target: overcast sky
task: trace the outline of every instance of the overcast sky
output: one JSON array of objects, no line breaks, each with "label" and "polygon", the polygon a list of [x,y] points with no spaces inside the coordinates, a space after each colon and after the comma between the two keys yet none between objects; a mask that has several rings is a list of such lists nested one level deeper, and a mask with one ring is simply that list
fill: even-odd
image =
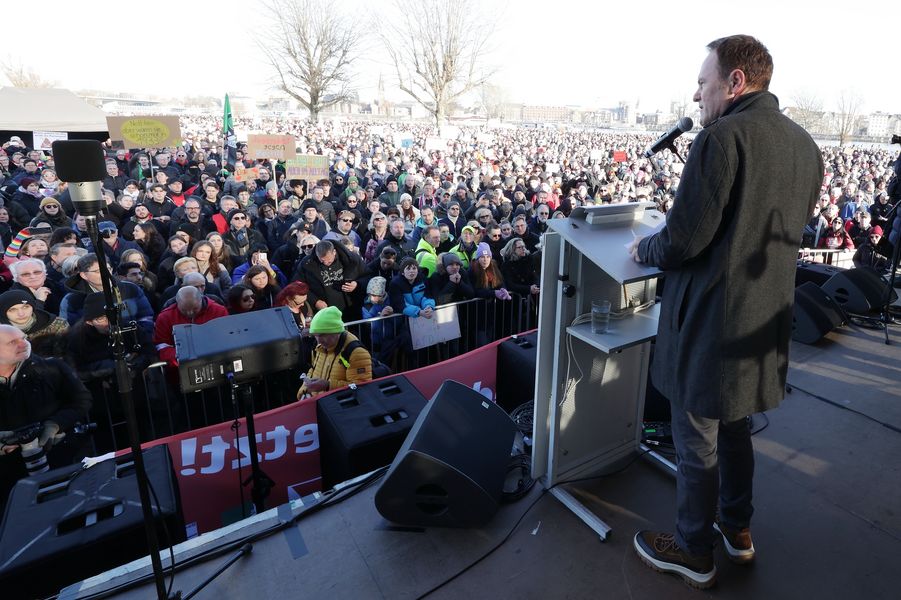
[{"label": "overcast sky", "polygon": [[[897,1],[852,2],[827,0],[812,4],[765,0],[743,5],[740,11],[728,3],[692,1],[589,2],[584,0],[512,0],[495,5],[499,18],[482,24],[498,50],[488,58],[498,66],[497,81],[508,89],[510,100],[532,104],[614,106],[621,100],[638,103],[639,112],[668,109],[670,100],[690,100],[707,42],[724,35],[746,33],[756,36],[768,46],[776,64],[771,89],[786,106],[800,93],[817,96],[826,110],[833,107],[843,89],[861,97],[864,112],[901,113],[901,87],[897,72],[899,11]],[[274,79],[250,37],[251,31],[264,31],[273,16],[258,0],[153,0],[146,2],[102,0],[43,0],[37,3],[17,1],[4,3],[5,38],[0,55],[10,55],[62,87],[171,95],[269,95]],[[391,85],[389,66],[369,59],[376,52],[362,47],[358,79],[362,98],[371,98],[380,70]],[[380,4],[351,0],[335,0],[363,34],[372,27],[363,7]],[[474,6],[491,5],[482,0]]]}]

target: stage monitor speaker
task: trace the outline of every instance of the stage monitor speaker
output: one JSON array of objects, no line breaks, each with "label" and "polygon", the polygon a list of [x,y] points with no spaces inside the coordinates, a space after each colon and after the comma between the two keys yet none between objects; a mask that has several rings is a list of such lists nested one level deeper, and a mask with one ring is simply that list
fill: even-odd
[{"label": "stage monitor speaker", "polygon": [[391,522],[412,526],[481,527],[487,523],[498,509],[517,431],[516,425],[501,408],[474,390],[460,383],[447,380],[419,416],[375,496],[375,504],[380,514]]},{"label": "stage monitor speaker", "polygon": [[496,397],[497,403],[509,413],[524,403],[534,401],[535,382],[537,371],[537,331],[524,335],[513,336],[497,346],[497,384]]},{"label": "stage monitor speaker", "polygon": [[[57,593],[61,588],[147,555],[148,550],[136,476],[130,453],[85,469],[79,464],[20,480],[11,491],[0,533],[0,576],[4,598],[45,597]],[[155,495],[151,494],[161,546],[167,547],[185,540],[185,531],[177,483],[167,445],[162,444],[143,451],[145,467]]]},{"label": "stage monitor speaker", "polygon": [[[881,308],[884,302],[888,286],[877,272],[868,268],[856,268],[843,271],[832,276],[822,287],[846,312],[857,314],[866,314]],[[893,289],[890,302],[894,302],[899,297]]]},{"label": "stage monitor speaker", "polygon": [[847,269],[840,267],[819,263],[813,263],[805,261],[797,261],[795,286],[796,287],[808,282],[813,283],[818,286],[822,286],[832,277],[838,273],[846,271]]},{"label": "stage monitor speaker", "polygon": [[843,323],[843,317],[841,312],[832,297],[821,288],[812,282],[807,282],[795,288],[795,300],[793,309],[792,332],[792,339],[805,344],[814,344],[831,331]]},{"label": "stage monitor speaker", "polygon": [[317,407],[323,483],[324,489],[391,463],[399,450],[417,418],[427,403],[426,398],[403,376],[395,376],[327,394],[318,399]]}]

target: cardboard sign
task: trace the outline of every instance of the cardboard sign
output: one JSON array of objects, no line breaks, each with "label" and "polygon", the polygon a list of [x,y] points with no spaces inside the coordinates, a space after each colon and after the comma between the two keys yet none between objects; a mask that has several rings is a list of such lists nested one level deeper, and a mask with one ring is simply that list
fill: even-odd
[{"label": "cardboard sign", "polygon": [[595,160],[599,160],[605,158],[607,154],[607,152],[603,150],[597,149],[592,149],[590,152],[590,159]]},{"label": "cardboard sign", "polygon": [[623,162],[627,162],[628,158],[627,157],[627,153],[624,151],[614,151],[613,158],[615,162],[619,163]]},{"label": "cardboard sign", "polygon": [[291,135],[264,135],[250,134],[247,139],[247,153],[251,158],[256,159],[293,160],[296,156],[296,143],[295,138]]},{"label": "cardboard sign", "polygon": [[407,138],[401,138],[400,142],[401,148],[403,148],[407,149],[412,148],[414,144],[414,140],[410,137],[405,137]]},{"label": "cardboard sign", "polygon": [[425,149],[428,151],[441,151],[447,149],[447,145],[446,141],[439,137],[427,137],[425,143]]},{"label": "cardboard sign", "polygon": [[163,148],[178,145],[181,141],[181,134],[178,116],[154,116],[134,117],[108,116],[107,121],[110,138],[112,142],[119,142],[128,148]]},{"label": "cardboard sign", "polygon": [[419,317],[408,318],[411,335],[413,349],[417,350],[431,346],[435,344],[459,338],[461,334],[456,305],[437,308],[431,318]]},{"label": "cardboard sign", "polygon": [[40,150],[52,150],[51,146],[53,141],[61,140],[63,141],[68,140],[68,135],[66,132],[48,131],[33,131],[33,143],[32,148]]},{"label": "cardboard sign", "polygon": [[560,167],[558,163],[546,163],[545,166],[545,171],[548,173],[557,173],[560,171]]},{"label": "cardboard sign", "polygon": [[321,179],[328,178],[329,174],[329,157],[320,155],[297,155],[295,159],[287,161],[285,165],[286,171],[286,177],[289,179],[303,179],[310,181]]},{"label": "cardboard sign", "polygon": [[245,182],[249,180],[256,180],[259,176],[259,167],[254,167],[252,168],[246,168],[240,171],[236,170],[234,176],[235,182]]}]

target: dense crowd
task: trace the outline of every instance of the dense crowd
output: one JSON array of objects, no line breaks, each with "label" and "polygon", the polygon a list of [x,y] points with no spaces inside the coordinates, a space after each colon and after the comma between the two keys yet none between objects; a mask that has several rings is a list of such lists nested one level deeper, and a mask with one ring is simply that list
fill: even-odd
[{"label": "dense crowd", "polygon": [[[29,148],[17,136],[4,143],[0,155],[0,233],[5,253],[0,269],[0,320],[25,331],[36,353],[66,358],[82,375],[108,371],[111,364],[96,251],[103,251],[119,286],[126,319],[137,322],[141,342],[131,356],[135,367],[160,359],[175,367],[172,326],[183,323],[202,323],[223,316],[287,305],[303,330],[316,312],[334,305],[345,322],[394,314],[427,318],[442,304],[479,297],[500,304],[512,298],[538,298],[541,239],[549,219],[566,217],[576,206],[648,200],[666,212],[674,201],[689,140],[679,139],[675,148],[644,159],[651,136],[537,128],[452,128],[441,131],[422,125],[236,119],[238,131],[293,134],[299,154],[328,155],[329,171],[317,180],[287,179],[283,163],[251,159],[240,144],[230,157],[223,153],[221,121],[210,117],[182,118],[183,145],[164,149],[108,149],[103,194],[107,206],[99,220],[103,248],[95,248],[63,182],[56,176],[52,155]],[[820,204],[803,234],[802,246],[855,250],[858,263],[882,267],[887,264],[892,151],[848,147],[822,149],[825,167]],[[250,167],[259,167],[256,178],[241,176]],[[404,349],[405,340],[387,345],[393,350]]]}]

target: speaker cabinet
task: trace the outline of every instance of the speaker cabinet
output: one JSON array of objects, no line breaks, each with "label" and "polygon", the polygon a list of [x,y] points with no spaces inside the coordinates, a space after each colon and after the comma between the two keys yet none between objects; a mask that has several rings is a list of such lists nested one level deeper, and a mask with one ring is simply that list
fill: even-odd
[{"label": "speaker cabinet", "polygon": [[843,318],[840,310],[831,296],[815,284],[810,281],[795,288],[795,300],[793,310],[792,333],[792,339],[805,344],[814,344],[831,331],[843,323]]},{"label": "speaker cabinet", "polygon": [[[858,314],[866,314],[882,307],[888,287],[876,271],[866,268],[856,268],[840,272],[832,276],[822,287],[832,298],[848,312]],[[892,289],[890,302],[897,300],[897,293]]]},{"label": "speaker cabinet", "polygon": [[524,403],[534,401],[535,380],[537,371],[537,331],[532,333],[509,338],[497,346],[497,403],[509,413]]},{"label": "speaker cabinet", "polygon": [[[148,550],[134,464],[129,454],[97,464],[89,469],[74,465],[20,480],[11,492],[0,534],[0,580],[4,581],[4,598],[44,597],[58,592],[61,588],[146,555]],[[185,531],[177,485],[167,445],[161,444],[143,452],[146,471],[159,504],[151,494],[160,545],[165,547],[185,540]]]},{"label": "speaker cabinet", "polygon": [[493,517],[501,501],[504,483],[517,431],[516,426],[503,409],[465,385],[450,380],[445,382],[419,416],[375,496],[376,507],[381,515],[394,523],[413,526],[482,527]]},{"label": "speaker cabinet", "polygon": [[425,398],[403,375],[359,385],[357,388],[340,390],[321,397],[317,404],[323,480],[324,489],[391,463],[420,413],[427,403]]},{"label": "speaker cabinet", "polygon": [[813,283],[818,286],[825,284],[830,278],[839,273],[848,270],[844,268],[820,263],[812,263],[804,261],[797,261],[795,286],[796,287],[808,282]]}]

